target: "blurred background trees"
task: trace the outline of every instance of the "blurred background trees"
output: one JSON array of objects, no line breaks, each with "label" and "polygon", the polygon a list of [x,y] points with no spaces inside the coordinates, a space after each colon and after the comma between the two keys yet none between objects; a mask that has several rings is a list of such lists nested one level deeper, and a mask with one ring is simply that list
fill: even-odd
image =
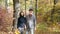
[{"label": "blurred background trees", "polygon": [[[9,31],[11,31],[12,28],[10,27],[14,26],[14,27],[18,25],[16,25],[17,23],[17,19],[19,15],[18,15],[20,11],[23,11],[21,10],[25,11],[25,14],[29,14],[28,13],[29,8],[33,8],[34,10],[34,14],[36,15],[37,19],[37,26],[39,26],[38,29],[42,28],[41,29],[41,30],[48,26],[49,27],[55,27],[60,28],[60,0],[0,0],[0,25],[1,23],[0,28],[1,26],[0,30],[3,30],[4,27],[4,31],[6,29]],[[4,24],[5,23],[5,25],[1,25]],[[36,1],[37,1],[37,2],[36,3]],[[5,26],[6,25],[8,26]]]}]

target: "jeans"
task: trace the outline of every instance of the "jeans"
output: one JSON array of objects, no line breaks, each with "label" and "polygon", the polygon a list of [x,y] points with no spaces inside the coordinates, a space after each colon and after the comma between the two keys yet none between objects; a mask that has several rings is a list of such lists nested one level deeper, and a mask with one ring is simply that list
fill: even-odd
[{"label": "jeans", "polygon": [[18,29],[20,32],[20,34],[23,34],[24,32],[24,28],[19,27]]},{"label": "jeans", "polygon": [[34,28],[30,28],[32,29],[26,31],[26,34],[29,34],[30,31],[30,34],[34,34]]}]

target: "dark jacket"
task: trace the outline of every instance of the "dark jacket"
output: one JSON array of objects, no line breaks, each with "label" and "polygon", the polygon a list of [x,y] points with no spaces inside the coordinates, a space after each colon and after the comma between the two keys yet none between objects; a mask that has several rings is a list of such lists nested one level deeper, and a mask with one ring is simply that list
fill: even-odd
[{"label": "dark jacket", "polygon": [[18,18],[17,28],[20,27],[24,27],[26,23],[26,18],[22,16]]}]

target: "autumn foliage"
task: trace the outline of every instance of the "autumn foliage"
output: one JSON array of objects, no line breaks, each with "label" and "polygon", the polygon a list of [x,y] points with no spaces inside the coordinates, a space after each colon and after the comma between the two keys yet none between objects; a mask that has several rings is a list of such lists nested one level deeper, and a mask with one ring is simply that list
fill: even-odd
[{"label": "autumn foliage", "polygon": [[7,10],[6,12],[6,8],[2,7],[0,7],[0,31],[9,32],[11,30],[13,19],[13,12],[11,10],[9,14]]}]

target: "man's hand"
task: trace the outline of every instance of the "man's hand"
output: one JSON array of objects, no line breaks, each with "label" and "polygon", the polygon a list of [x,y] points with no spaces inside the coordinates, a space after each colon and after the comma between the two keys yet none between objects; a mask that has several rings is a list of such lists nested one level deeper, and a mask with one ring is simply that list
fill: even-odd
[{"label": "man's hand", "polygon": [[36,26],[35,29],[36,31]]}]

